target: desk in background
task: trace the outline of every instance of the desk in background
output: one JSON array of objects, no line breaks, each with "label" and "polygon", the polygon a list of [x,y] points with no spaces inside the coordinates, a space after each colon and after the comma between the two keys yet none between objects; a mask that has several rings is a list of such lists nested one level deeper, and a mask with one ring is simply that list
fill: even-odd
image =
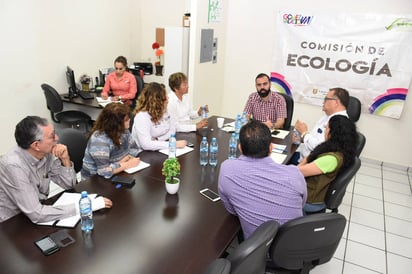
[{"label": "desk in background", "polygon": [[60,96],[63,102],[64,108],[64,110],[78,110],[87,113],[94,120],[96,120],[102,108],[99,104],[95,98],[99,94],[91,92],[93,93],[89,93],[95,97],[93,99],[83,99],[79,96],[74,98],[67,98],[63,95],[68,95],[66,94],[60,94]]},{"label": "desk in background", "polygon": [[[113,208],[94,212],[95,229],[92,233],[83,235],[79,225],[68,231],[76,242],[47,257],[42,254],[32,242],[61,228],[34,225],[25,215],[20,214],[0,224],[0,261],[1,271],[5,273],[177,273],[202,273],[208,264],[223,253],[240,229],[238,219],[227,212],[221,201],[212,202],[198,193],[201,188],[208,187],[216,191],[219,171],[221,162],[227,158],[227,148],[230,134],[216,128],[216,117],[210,117],[209,128],[198,133],[178,133],[176,139],[185,139],[195,144],[194,151],[179,157],[181,165],[181,183],[178,195],[168,195],[165,190],[164,178],[161,174],[162,163],[167,156],[158,152],[145,151],[140,154],[142,160],[152,165],[134,174],[120,174],[124,176],[133,176],[137,184],[131,189],[122,188],[118,189],[109,180],[96,176],[75,186],[75,191],[79,192],[83,190],[109,197],[114,203]],[[201,167],[199,163],[199,144],[203,134],[209,138],[217,137],[219,144],[219,163],[217,167]],[[288,152],[294,153],[293,147],[288,147]]]}]

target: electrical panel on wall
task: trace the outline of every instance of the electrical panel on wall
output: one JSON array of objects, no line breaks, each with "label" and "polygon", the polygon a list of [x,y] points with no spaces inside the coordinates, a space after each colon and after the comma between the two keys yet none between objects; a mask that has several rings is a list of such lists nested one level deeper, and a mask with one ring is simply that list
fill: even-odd
[{"label": "electrical panel on wall", "polygon": [[214,41],[213,36],[213,29],[202,29],[201,32],[201,40],[200,59],[200,63],[209,62],[213,60],[213,45]]}]

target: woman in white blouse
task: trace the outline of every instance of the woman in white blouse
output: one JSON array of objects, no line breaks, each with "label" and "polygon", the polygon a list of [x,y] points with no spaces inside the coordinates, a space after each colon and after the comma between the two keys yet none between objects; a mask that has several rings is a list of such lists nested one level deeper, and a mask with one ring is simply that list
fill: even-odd
[{"label": "woman in white blouse", "polygon": [[[150,83],[143,89],[142,93],[139,97],[135,110],[135,115],[132,132],[132,135],[138,145],[145,150],[158,150],[168,148],[168,140],[171,134],[176,132],[175,127],[172,123],[169,115],[167,111],[168,98],[166,94],[165,86],[158,83]],[[182,148],[186,146],[186,140],[179,140],[175,143],[177,148]]]}]

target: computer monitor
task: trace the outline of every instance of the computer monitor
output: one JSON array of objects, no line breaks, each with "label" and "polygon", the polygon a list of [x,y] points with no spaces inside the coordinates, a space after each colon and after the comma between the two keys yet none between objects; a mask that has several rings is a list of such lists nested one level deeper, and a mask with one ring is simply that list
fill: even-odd
[{"label": "computer monitor", "polygon": [[73,98],[78,96],[78,94],[75,79],[74,72],[68,65],[67,67],[66,74],[67,82],[69,86],[69,93],[68,93],[70,98]]}]

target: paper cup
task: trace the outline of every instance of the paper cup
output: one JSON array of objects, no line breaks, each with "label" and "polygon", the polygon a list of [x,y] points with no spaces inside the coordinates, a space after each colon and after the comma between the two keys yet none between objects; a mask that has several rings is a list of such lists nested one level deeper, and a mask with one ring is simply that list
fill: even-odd
[{"label": "paper cup", "polygon": [[217,124],[218,128],[222,128],[224,123],[224,118],[220,117],[218,117],[217,120]]}]

